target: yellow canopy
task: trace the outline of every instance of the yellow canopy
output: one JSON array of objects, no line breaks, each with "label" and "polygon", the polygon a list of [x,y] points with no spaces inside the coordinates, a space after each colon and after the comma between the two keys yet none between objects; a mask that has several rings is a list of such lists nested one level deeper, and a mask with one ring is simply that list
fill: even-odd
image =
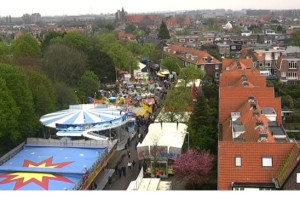
[{"label": "yellow canopy", "polygon": [[160,77],[165,77],[165,75],[159,72],[156,74]]}]

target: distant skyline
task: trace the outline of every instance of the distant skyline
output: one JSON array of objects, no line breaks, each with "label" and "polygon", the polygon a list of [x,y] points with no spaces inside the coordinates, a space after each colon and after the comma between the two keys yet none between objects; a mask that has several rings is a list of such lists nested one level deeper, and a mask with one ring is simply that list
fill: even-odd
[{"label": "distant skyline", "polygon": [[106,1],[100,0],[50,0],[47,1],[43,0],[13,0],[2,2],[0,9],[0,16],[5,16],[10,15],[13,17],[20,17],[26,13],[30,14],[35,13],[40,13],[42,16],[67,15],[100,14],[114,13],[118,10],[122,9],[122,7],[129,13],[143,13],[148,12],[171,11],[191,10],[214,9],[230,9],[234,10],[249,9],[300,9],[300,5],[299,0],[226,0],[209,0],[205,1],[197,0],[123,0],[110,0]]}]

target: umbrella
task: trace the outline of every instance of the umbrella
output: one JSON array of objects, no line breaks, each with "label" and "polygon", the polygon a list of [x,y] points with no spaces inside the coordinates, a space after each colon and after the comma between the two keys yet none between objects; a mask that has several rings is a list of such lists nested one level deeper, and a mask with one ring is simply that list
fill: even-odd
[{"label": "umbrella", "polygon": [[116,101],[116,97],[112,97],[108,98],[111,103],[115,103]]}]

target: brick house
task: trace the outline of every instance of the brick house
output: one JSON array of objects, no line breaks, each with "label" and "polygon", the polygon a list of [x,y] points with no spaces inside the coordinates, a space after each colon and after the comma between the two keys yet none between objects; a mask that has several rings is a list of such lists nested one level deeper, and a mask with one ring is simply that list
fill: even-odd
[{"label": "brick house", "polygon": [[[233,69],[229,70],[223,71],[220,77],[219,98],[219,131],[218,154],[218,190],[264,190],[287,189],[299,189],[300,180],[294,177],[299,176],[299,166],[298,161],[300,145],[289,138],[282,126],[281,109],[281,99],[275,97],[274,88],[270,88],[266,86],[266,78],[261,76],[259,71]],[[299,182],[295,185],[296,180]]]},{"label": "brick house", "polygon": [[197,50],[195,49],[189,48],[173,45],[169,45],[164,47],[163,51],[163,55],[166,57],[172,57],[177,58],[182,61],[183,66],[187,66],[187,65],[191,64],[197,67],[206,72],[206,74],[211,75],[217,83],[219,80],[219,76],[221,72],[222,68],[222,63],[218,60],[206,52]]},{"label": "brick house", "polygon": [[289,56],[282,56],[278,59],[277,66],[277,72],[276,74],[278,79],[287,85],[297,85],[299,84],[300,76],[300,55],[298,54],[299,55]]}]

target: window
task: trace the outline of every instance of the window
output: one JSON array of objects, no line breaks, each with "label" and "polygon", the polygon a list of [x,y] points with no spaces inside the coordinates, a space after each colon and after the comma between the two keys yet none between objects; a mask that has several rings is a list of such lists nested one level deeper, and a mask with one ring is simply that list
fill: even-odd
[{"label": "window", "polygon": [[242,157],[240,156],[236,156],[235,159],[235,166],[237,167],[241,167],[242,165]]},{"label": "window", "polygon": [[219,73],[217,72],[215,72],[215,78],[219,78]]},{"label": "window", "polygon": [[297,62],[292,61],[288,63],[289,67],[289,69],[297,69]]},{"label": "window", "polygon": [[288,72],[288,78],[297,78],[297,73],[295,72]]},{"label": "window", "polygon": [[281,72],[281,77],[286,77],[286,72]]},{"label": "window", "polygon": [[299,183],[300,183],[300,173],[297,173],[297,175],[296,182]]},{"label": "window", "polygon": [[242,187],[234,187],[233,190],[240,191],[244,190],[244,188]]},{"label": "window", "polygon": [[215,70],[218,70],[219,69],[219,65],[215,65]]},{"label": "window", "polygon": [[262,156],[262,166],[265,167],[272,167],[273,165],[272,161],[272,157],[268,156],[264,156],[263,158]]},{"label": "window", "polygon": [[205,65],[201,65],[201,70],[204,70],[205,67],[203,66]]}]

